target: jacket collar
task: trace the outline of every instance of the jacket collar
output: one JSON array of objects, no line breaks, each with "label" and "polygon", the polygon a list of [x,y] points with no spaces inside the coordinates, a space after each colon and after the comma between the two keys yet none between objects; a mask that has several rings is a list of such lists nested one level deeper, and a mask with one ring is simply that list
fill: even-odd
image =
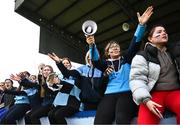
[{"label": "jacket collar", "polygon": [[149,61],[152,62],[159,64],[160,63],[158,59],[158,51],[157,47],[150,43],[146,43],[144,50],[146,54]]},{"label": "jacket collar", "polygon": [[167,47],[165,46],[162,48],[157,47],[155,44],[148,42],[145,44],[145,47],[149,44],[152,46],[156,48],[161,52],[165,52],[167,49]]}]

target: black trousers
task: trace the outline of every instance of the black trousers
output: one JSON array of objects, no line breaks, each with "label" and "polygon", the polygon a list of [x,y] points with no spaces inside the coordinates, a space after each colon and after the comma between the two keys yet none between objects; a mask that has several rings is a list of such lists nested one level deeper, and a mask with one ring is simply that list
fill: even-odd
[{"label": "black trousers", "polygon": [[133,117],[137,116],[138,111],[138,107],[137,106],[133,101],[131,92],[124,92],[122,93],[110,94],[104,95],[104,96],[98,106],[97,111],[95,118],[94,124],[112,124],[112,123],[115,119],[116,124],[130,124],[131,121]]},{"label": "black trousers", "polygon": [[55,107],[49,112],[48,117],[51,125],[52,124],[61,124],[66,125],[67,123],[65,119],[65,117],[70,117],[76,113],[77,111],[78,113],[78,110],[72,107],[64,106],[59,106]]},{"label": "black trousers", "polygon": [[24,117],[24,116],[29,109],[30,111],[30,105],[28,104],[14,104],[14,105],[10,107],[8,111],[2,119],[1,122],[1,124],[16,124],[16,120],[18,120]]},{"label": "black trousers", "polygon": [[43,117],[48,116],[48,114],[52,107],[51,105],[48,105],[44,106],[40,106],[31,110],[31,111],[26,114],[25,119],[26,123],[29,124],[39,124],[40,125],[40,118]]}]

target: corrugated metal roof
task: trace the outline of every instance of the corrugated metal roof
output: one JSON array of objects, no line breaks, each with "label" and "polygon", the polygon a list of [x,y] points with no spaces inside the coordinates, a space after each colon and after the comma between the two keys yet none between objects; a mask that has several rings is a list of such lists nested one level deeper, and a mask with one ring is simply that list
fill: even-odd
[{"label": "corrugated metal roof", "polygon": [[[153,5],[154,7],[154,13],[148,24],[149,25],[155,24],[157,23],[161,23],[165,24],[171,40],[174,41],[179,40],[180,36],[180,2],[179,0],[94,0],[35,0],[16,0],[16,3],[22,1],[22,3],[14,10],[18,13],[40,26],[43,26],[49,29],[51,29],[57,32],[62,32],[68,36],[74,38],[74,40],[82,41],[85,45],[85,38],[81,28],[83,22],[90,19],[95,21],[98,26],[98,30],[95,36],[97,45],[103,48],[109,40],[117,40],[120,44],[122,49],[126,49],[129,44],[131,40],[137,24],[137,20],[136,13],[138,10],[141,14],[148,6]],[[127,31],[123,31],[122,26],[123,23],[127,23],[130,25],[130,29]]]}]

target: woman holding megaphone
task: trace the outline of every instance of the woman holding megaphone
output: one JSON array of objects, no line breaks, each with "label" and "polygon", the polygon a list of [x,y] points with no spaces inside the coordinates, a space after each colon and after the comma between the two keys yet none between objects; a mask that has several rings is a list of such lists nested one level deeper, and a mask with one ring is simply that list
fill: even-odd
[{"label": "woman holding megaphone", "polygon": [[95,44],[95,39],[93,35],[86,36],[86,40],[89,45],[89,48],[91,52],[91,58],[94,63],[94,66],[100,70],[106,75],[108,75],[109,79],[105,93],[105,94],[98,106],[98,107],[95,119],[94,124],[110,124],[115,120],[116,124],[130,124],[130,123],[132,119],[137,113],[137,109],[138,109],[132,98],[132,94],[129,87],[129,77],[130,67],[132,59],[140,48],[141,40],[145,30],[145,25],[151,16],[153,12],[153,8],[152,6],[147,8],[145,12],[141,15],[137,13],[139,24],[134,35],[127,52],[123,55],[121,55],[120,45],[115,41],[110,41],[105,48],[105,54],[107,58],[105,61],[100,61],[100,59],[98,51]]}]

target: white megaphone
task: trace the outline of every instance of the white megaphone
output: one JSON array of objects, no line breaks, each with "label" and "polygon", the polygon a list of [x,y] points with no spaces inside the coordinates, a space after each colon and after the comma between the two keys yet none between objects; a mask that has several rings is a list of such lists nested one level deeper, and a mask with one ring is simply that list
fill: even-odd
[{"label": "white megaphone", "polygon": [[82,29],[86,37],[87,36],[92,35],[96,33],[97,29],[97,25],[94,21],[90,20],[88,20],[84,22],[82,26]]}]

